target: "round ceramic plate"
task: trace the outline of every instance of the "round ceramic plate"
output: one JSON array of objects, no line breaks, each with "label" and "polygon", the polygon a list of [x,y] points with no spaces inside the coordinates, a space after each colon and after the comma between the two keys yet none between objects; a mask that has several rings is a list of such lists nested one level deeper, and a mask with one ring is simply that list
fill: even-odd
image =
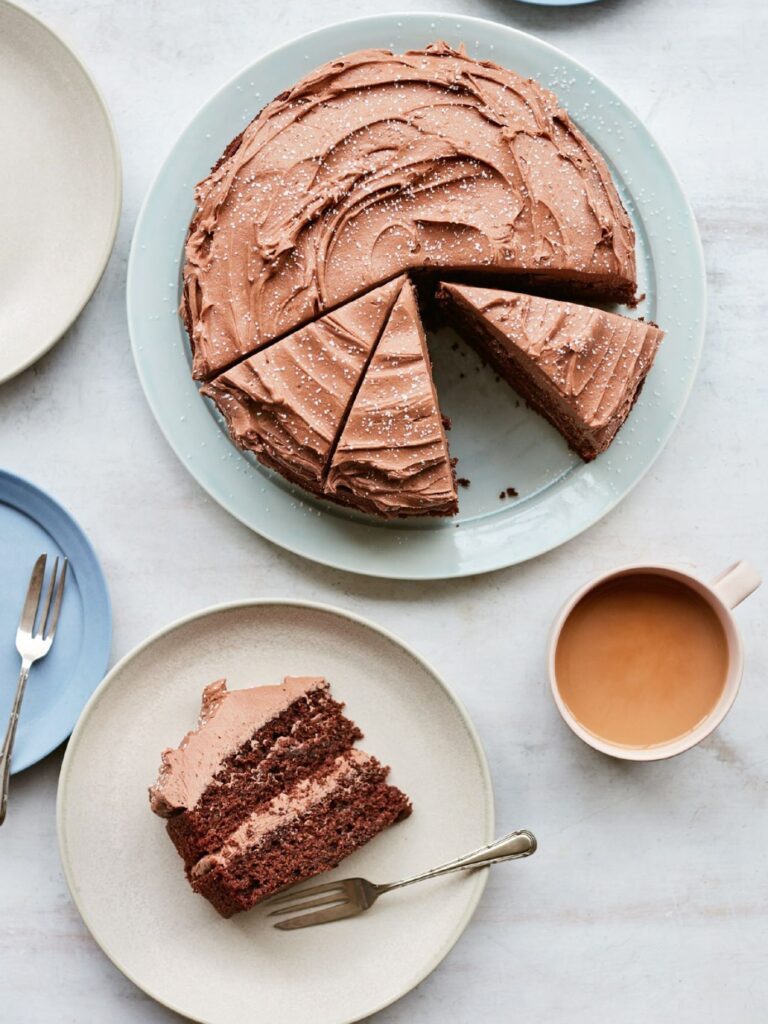
[{"label": "round ceramic plate", "polygon": [[3,240],[0,249],[0,383],[32,364],[64,334],[90,298],[106,265],[117,230],[121,198],[121,173],[118,146],[107,109],[87,71],[68,47],[46,25],[6,0],[0,0],[0,190],[14,201],[3,203]]},{"label": "round ceramic plate", "polygon": [[597,0],[519,0],[519,2],[525,3],[530,5],[543,6],[555,6],[559,7],[564,6],[579,6],[595,2]]},{"label": "round ceramic plate", "polygon": [[[135,359],[149,403],[173,448],[201,485],[232,514],[270,540],[316,561],[364,574],[398,578],[439,578],[483,572],[525,560],[568,540],[603,517],[638,482],[664,446],[682,410],[694,378],[702,344],[705,296],[702,254],[693,215],[672,171],[647,130],[610,90],[576,62],[538,39],[498,24],[460,16],[405,14],[367,18],[322,29],[261,58],[225,86],[196,116],[175,145],[147,197],[135,231],[128,276],[128,314]],[[318,64],[361,47],[415,48],[437,39],[466,44],[471,55],[496,61],[552,87],[578,124],[604,154],[636,226],[640,292],[648,296],[634,313],[660,323],[668,334],[634,411],[609,451],[588,466],[578,461],[552,427],[528,409],[447,330],[431,337],[441,408],[454,422],[448,439],[461,476],[471,479],[471,488],[460,490],[460,514],[454,519],[384,523],[311,500],[234,448],[210,404],[200,398],[190,375],[188,345],[177,312],[182,247],[193,208],[193,184],[205,176],[227,144],[266,102]]]},{"label": "round ceramic plate", "polygon": [[20,663],[15,646],[15,636],[33,565],[41,553],[49,554],[49,562],[57,556],[66,556],[70,562],[55,641],[48,655],[33,666],[26,689],[12,761],[12,772],[16,773],[37,762],[63,742],[70,733],[82,709],[106,671],[111,647],[111,609],[106,583],[96,555],[82,530],[66,511],[47,494],[22,479],[0,469],[0,563],[3,575],[0,590],[0,657],[0,726],[3,730],[9,715]]},{"label": "round ceramic plate", "polygon": [[471,723],[451,692],[423,660],[388,633],[353,615],[320,605],[285,602],[253,602],[214,608],[177,623],[149,640],[117,665],[91,699],[69,743],[59,784],[58,830],[61,855],[69,887],[86,924],[107,955],[134,982],[160,1002],[194,1020],[214,1024],[248,1020],[254,1024],[339,1024],[368,1016],[408,992],[442,960],[464,929],[484,890],[487,872],[448,877],[392,896],[363,917],[295,932],[275,931],[261,907],[226,921],[188,887],[180,861],[160,820],[150,812],[146,789],[156,779],[161,750],[177,743],[196,722],[203,686],[224,676],[232,688],[277,682],[285,675],[323,674],[365,734],[361,746],[392,766],[391,780],[413,799],[413,816],[382,834],[348,859],[330,877],[360,875],[376,880],[396,879],[489,842],[493,831],[493,799],[485,758]]}]

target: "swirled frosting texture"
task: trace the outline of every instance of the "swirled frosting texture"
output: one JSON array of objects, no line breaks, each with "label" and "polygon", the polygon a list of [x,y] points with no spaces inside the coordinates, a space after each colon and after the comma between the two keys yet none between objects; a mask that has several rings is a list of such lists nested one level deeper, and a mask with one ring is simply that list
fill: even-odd
[{"label": "swirled frosting texture", "polygon": [[230,435],[239,447],[253,451],[261,462],[314,493],[322,491],[322,481],[351,399],[404,280],[399,278],[372,291],[246,359],[200,390],[215,401],[228,422]]},{"label": "swirled frosting texture", "polygon": [[354,402],[331,463],[325,493],[336,500],[383,517],[418,515],[451,515],[458,509],[454,475],[431,373],[430,363],[412,284],[405,282]]},{"label": "swirled frosting texture", "polygon": [[281,685],[263,686],[229,691],[223,679],[209,685],[204,690],[197,729],[187,733],[177,748],[163,750],[159,778],[149,791],[151,809],[165,818],[180,810],[193,808],[220,767],[221,761],[235,751],[256,731],[287,708],[296,700],[313,690],[328,689],[328,683],[322,677],[286,677]]},{"label": "swirled frosting texture", "polygon": [[481,329],[492,332],[498,350],[506,352],[530,378],[537,394],[533,400],[543,401],[553,420],[575,431],[585,446],[584,457],[592,457],[606,448],[630,411],[640,385],[651,367],[663,333],[656,325],[577,304],[511,292],[444,283],[440,288],[439,297],[475,318]]},{"label": "swirled frosting texture", "polygon": [[478,62],[440,42],[399,56],[383,50],[365,50],[338,59],[314,71],[268,105],[232,144],[196,192],[197,209],[187,238],[182,313],[192,342],[195,377],[204,379],[339,304],[407,270],[445,268],[513,273],[586,286],[604,298],[631,302],[636,286],[633,230],[602,158],[577,130],[550,91],[490,62]]}]

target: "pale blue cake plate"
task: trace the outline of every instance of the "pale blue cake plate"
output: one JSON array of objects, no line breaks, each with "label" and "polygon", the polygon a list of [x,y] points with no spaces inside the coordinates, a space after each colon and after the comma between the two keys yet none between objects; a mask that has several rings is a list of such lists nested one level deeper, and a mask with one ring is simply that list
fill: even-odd
[{"label": "pale blue cake plate", "polygon": [[[171,446],[194,477],[221,505],[263,537],[317,562],[367,575],[395,578],[432,579],[470,575],[514,564],[554,548],[593,525],[631,491],[660,453],[680,416],[693,383],[702,346],[705,310],[705,276],[700,242],[693,215],[675,175],[648,130],[608,87],[567,55],[536,38],[500,24],[457,15],[403,14],[363,18],[322,29],[261,57],[222,88],[194,118],[177,141],[150,190],[138,220],[129,263],[127,296],[129,324],[136,364],[148,401]],[[316,66],[340,54],[371,46],[399,51],[420,47],[437,39],[466,45],[471,55],[501,63],[550,87],[607,160],[636,228],[640,292],[648,296],[633,314],[658,322],[668,334],[634,411],[609,451],[588,466],[580,462],[551,427],[528,409],[447,330],[430,338],[441,408],[454,421],[449,440],[452,454],[459,457],[458,474],[471,480],[471,487],[460,490],[460,514],[453,520],[383,523],[315,501],[262,468],[231,444],[219,418],[199,395],[190,375],[188,345],[177,312],[183,242],[193,210],[193,186],[206,175],[223,150],[267,101]],[[500,500],[501,490],[516,489],[518,498]]]},{"label": "pale blue cake plate", "polygon": [[4,733],[21,664],[15,645],[15,636],[33,565],[40,554],[69,558],[69,567],[55,641],[48,655],[33,666],[24,697],[11,766],[12,774],[21,771],[45,757],[68,737],[90,695],[104,676],[110,655],[112,628],[110,599],[99,561],[87,537],[65,509],[46,493],[25,480],[0,469],[0,564],[3,570],[0,597],[0,728]]},{"label": "pale blue cake plate", "polygon": [[597,2],[597,0],[518,0],[528,5],[541,6],[553,6],[557,7],[580,6]]}]

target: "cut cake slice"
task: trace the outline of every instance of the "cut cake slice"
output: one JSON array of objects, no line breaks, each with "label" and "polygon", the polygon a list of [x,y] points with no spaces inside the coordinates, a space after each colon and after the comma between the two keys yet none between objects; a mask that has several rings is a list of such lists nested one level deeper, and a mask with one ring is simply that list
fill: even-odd
[{"label": "cut cake slice", "polygon": [[226,419],[232,440],[241,448],[252,451],[261,462],[311,492],[319,494],[328,463],[350,403],[404,280],[400,277],[364,295],[241,362],[201,388],[201,393],[212,399]]},{"label": "cut cake slice", "polygon": [[204,691],[198,727],[185,736],[178,748],[164,750],[158,780],[150,789],[151,810],[167,820],[167,831],[184,861],[189,883],[225,917],[253,906],[277,890],[331,868],[386,827],[412,813],[409,800],[399,789],[386,783],[389,769],[351,744],[363,735],[331,695],[328,683],[321,677],[287,677],[281,685],[228,691],[224,680],[210,685]]},{"label": "cut cake slice", "polygon": [[443,283],[436,294],[447,320],[537,412],[548,420],[581,458],[588,462],[606,449],[630,413],[664,335],[656,325],[577,304],[502,290]]},{"label": "cut cake slice", "polygon": [[325,487],[326,496],[346,505],[387,518],[410,516],[443,516],[455,514],[458,507],[455,478],[432,376],[430,359],[413,286],[408,279],[404,284],[360,386],[332,459]]}]

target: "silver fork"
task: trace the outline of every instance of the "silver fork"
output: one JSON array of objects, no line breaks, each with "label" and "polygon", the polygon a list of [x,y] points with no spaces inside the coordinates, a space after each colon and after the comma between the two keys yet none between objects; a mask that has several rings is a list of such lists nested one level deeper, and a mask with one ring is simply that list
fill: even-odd
[{"label": "silver fork", "polygon": [[2,777],[2,791],[0,797],[0,826],[5,821],[7,809],[11,759],[23,696],[32,664],[47,655],[52,645],[58,621],[67,570],[68,561],[65,557],[59,574],[59,558],[56,557],[42,612],[38,617],[44,582],[47,556],[43,553],[37,560],[33,568],[16,636],[16,648],[22,660],[20,674],[5,738],[0,753],[0,773]]},{"label": "silver fork", "polygon": [[[377,885],[362,878],[354,878],[310,887],[276,896],[267,901],[268,905],[286,904],[268,915],[272,917],[296,912],[297,916],[274,924],[277,929],[291,930],[330,922],[354,916],[368,910],[381,895],[412,884],[456,871],[480,868],[505,861],[527,857],[534,853],[537,847],[536,837],[529,830],[520,830],[509,834],[491,844],[438,867],[393,883]],[[326,908],[306,913],[317,906]]]}]

